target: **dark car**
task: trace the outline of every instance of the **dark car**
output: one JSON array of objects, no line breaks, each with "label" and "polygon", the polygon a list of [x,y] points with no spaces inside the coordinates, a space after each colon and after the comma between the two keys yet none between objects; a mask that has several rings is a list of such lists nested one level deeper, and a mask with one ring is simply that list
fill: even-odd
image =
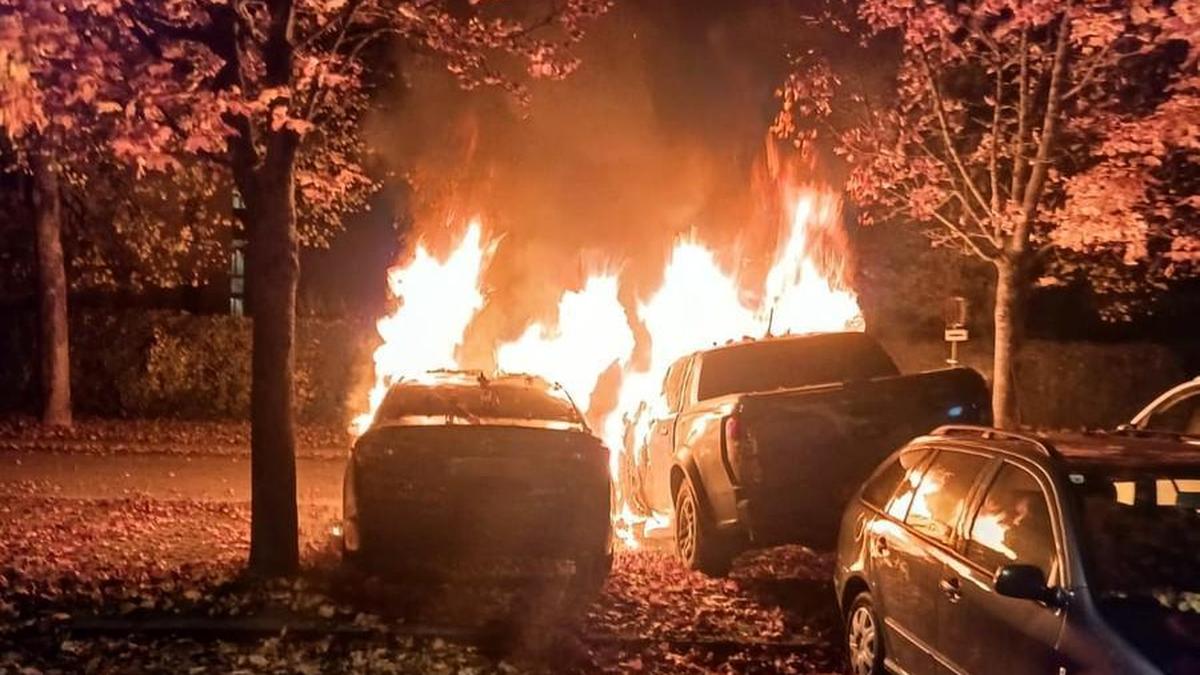
[{"label": "dark car", "polygon": [[742,341],[690,354],[673,363],[665,376],[662,393],[666,406],[651,420],[645,445],[622,454],[623,485],[632,502],[646,514],[674,514],[675,550],[686,566],[717,576],[728,571],[733,557],[746,548],[795,543],[826,549],[834,546],[843,507],[872,468],[901,442],[946,423],[985,423],[991,418],[987,385],[978,372],[960,367],[903,375],[881,346],[866,333],[846,332],[802,335]]},{"label": "dark car", "polygon": [[573,560],[578,576],[593,585],[602,582],[612,563],[608,450],[588,429],[576,406],[559,386],[533,376],[511,375],[489,378],[477,372],[438,372],[394,383],[380,405],[370,428],[356,441],[345,472],[343,550],[348,561],[380,571],[401,569],[430,560]]},{"label": "dark car", "polygon": [[1200,673],[1200,449],[1179,441],[1105,433],[1045,436],[1018,435],[980,427],[944,427],[899,449],[866,482],[843,516],[834,578],[846,627],[847,657],[852,673],[906,672],[911,673]]}]

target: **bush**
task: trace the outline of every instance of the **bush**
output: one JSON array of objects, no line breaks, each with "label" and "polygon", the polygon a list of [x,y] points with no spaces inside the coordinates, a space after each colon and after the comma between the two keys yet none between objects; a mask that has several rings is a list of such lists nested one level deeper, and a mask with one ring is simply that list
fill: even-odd
[{"label": "bush", "polygon": [[[243,318],[156,311],[99,312],[81,311],[72,316],[71,337],[73,407],[79,413],[106,417],[204,419],[247,419],[249,414],[251,360],[251,321]],[[370,365],[369,329],[353,322],[304,319],[298,321],[295,376],[297,409],[300,420],[307,423],[341,424],[347,422],[365,397]],[[37,401],[36,356],[32,351],[35,333],[32,321],[25,316],[10,323],[16,329],[5,333],[0,344],[10,364],[0,368],[0,385],[8,395],[0,399],[4,409],[30,412],[30,402]]]},{"label": "bush", "polygon": [[[1022,424],[1038,427],[1059,428],[1107,428],[1125,422],[1156,396],[1190,376],[1185,368],[1182,347],[1140,342],[1113,343],[1065,342],[1030,340],[1024,344],[1017,358],[1018,402]],[[944,342],[883,339],[884,344],[904,372],[945,366],[948,348]],[[992,344],[986,339],[975,339],[963,346],[959,356],[961,362],[980,371],[990,380],[992,367]]]}]

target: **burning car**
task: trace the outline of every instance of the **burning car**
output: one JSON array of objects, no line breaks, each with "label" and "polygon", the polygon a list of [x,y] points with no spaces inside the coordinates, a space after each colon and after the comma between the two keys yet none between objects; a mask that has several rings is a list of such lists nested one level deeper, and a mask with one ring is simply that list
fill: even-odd
[{"label": "burning car", "polygon": [[686,566],[715,576],[728,573],[732,560],[741,550],[794,542],[825,549],[835,542],[841,509],[873,466],[899,444],[942,423],[986,421],[990,416],[987,385],[977,371],[958,367],[903,375],[883,348],[865,332],[842,332],[748,340],[696,352],[674,362],[663,381],[664,409],[648,415],[644,442],[625,455],[621,476],[634,503],[647,513],[673,513],[676,552]]},{"label": "burning car", "polygon": [[574,562],[577,579],[598,587],[611,568],[610,495],[607,448],[589,430],[574,403],[560,386],[530,375],[486,376],[479,372],[443,371],[399,380],[390,387],[366,431],[357,439],[345,472],[343,550],[346,561],[383,573],[437,560],[568,560]]}]

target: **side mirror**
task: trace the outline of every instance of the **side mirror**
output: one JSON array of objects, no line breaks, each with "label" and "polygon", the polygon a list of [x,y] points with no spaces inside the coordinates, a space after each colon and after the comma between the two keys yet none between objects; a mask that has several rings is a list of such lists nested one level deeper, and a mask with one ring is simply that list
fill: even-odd
[{"label": "side mirror", "polygon": [[1047,586],[1045,574],[1039,567],[1025,564],[1013,564],[1000,567],[996,572],[993,579],[993,585],[997,594],[1008,597],[1038,601],[1052,605],[1057,604],[1058,596],[1055,590]]}]

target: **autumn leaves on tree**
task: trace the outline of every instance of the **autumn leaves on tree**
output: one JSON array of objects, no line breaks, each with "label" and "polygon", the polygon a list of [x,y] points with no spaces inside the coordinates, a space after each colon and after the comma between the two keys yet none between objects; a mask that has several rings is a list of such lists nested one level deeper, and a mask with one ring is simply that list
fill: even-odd
[{"label": "autumn leaves on tree", "polygon": [[[567,49],[581,38],[585,22],[607,10],[608,0],[571,0],[541,3],[367,0],[185,0],[166,4],[132,0],[66,0],[51,6],[34,0],[0,0],[0,60],[5,86],[0,99],[0,125],[14,142],[27,143],[24,158],[46,157],[56,176],[79,155],[65,145],[47,145],[42,139],[66,137],[66,130],[104,133],[96,146],[139,171],[175,172],[201,164],[229,177],[246,202],[251,284],[255,287],[252,382],[252,483],[251,568],[264,573],[285,573],[298,565],[295,482],[293,381],[295,296],[299,270],[297,208],[302,202],[334,224],[342,210],[362,205],[354,196],[374,184],[363,169],[359,122],[372,103],[366,55],[403,47],[442,60],[464,87],[497,85],[523,97],[522,78],[557,78],[569,74],[577,64]],[[59,300],[65,371],[65,290]],[[76,105],[67,116],[56,109],[62,104]],[[41,295],[56,292],[52,286],[42,286]],[[57,278],[64,279],[59,255]]]},{"label": "autumn leaves on tree", "polygon": [[1101,287],[1114,287],[1130,274],[1164,279],[1193,272],[1200,257],[1200,234],[1194,185],[1200,162],[1200,4],[1195,0],[1102,3],[1053,0],[1001,0],[966,2],[863,0],[853,11],[831,14],[831,19],[864,42],[898,39],[902,53],[893,88],[866,88],[822,54],[802,54],[779,93],[783,105],[774,129],[803,147],[824,135],[849,165],[848,193],[862,206],[865,222],[901,221],[922,227],[934,243],[992,263],[996,271],[993,409],[998,426],[1016,424],[1014,354],[1020,332],[1023,297],[1032,283],[1055,283],[1065,275],[1086,274]]}]

